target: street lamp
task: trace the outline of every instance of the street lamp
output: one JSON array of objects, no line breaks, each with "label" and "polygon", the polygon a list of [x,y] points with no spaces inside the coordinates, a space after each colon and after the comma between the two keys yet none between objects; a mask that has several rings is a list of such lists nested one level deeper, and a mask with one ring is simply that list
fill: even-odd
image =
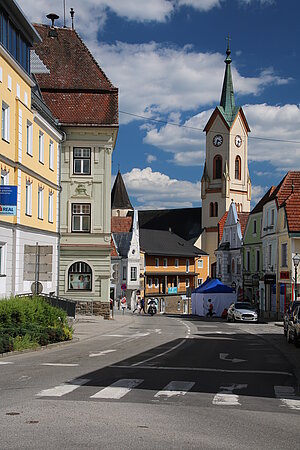
[{"label": "street lamp", "polygon": [[299,264],[300,260],[300,255],[297,253],[292,257],[295,271],[295,299],[297,302],[297,295],[298,297],[297,288],[297,268]]}]

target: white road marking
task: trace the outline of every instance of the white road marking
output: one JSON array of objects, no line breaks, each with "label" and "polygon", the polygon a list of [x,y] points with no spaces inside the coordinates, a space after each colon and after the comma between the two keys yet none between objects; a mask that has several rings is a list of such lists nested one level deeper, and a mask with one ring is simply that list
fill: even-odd
[{"label": "white road marking", "polygon": [[41,397],[62,397],[62,396],[71,392],[90,381],[89,379],[82,379],[78,378],[78,379],[73,380],[69,383],[64,383],[53,388],[43,390],[36,394],[36,396]]},{"label": "white road marking", "polygon": [[219,356],[220,359],[223,360],[233,362],[233,363],[246,362],[246,360],[235,358],[232,359],[228,358],[229,353],[220,353]]},{"label": "white road marking", "polygon": [[291,386],[274,386],[275,396],[281,400],[282,404],[282,406],[286,406],[291,409],[298,410],[300,410],[300,398],[296,396],[294,388]]},{"label": "white road marking", "polygon": [[180,342],[176,345],[172,347],[164,352],[161,353],[157,355],[146,359],[137,363],[133,364],[132,365],[131,367],[139,366],[140,364],[144,364],[144,363],[160,357],[165,355],[181,346],[182,345],[186,342],[186,339],[184,339],[184,340]]},{"label": "white road marking", "polygon": [[109,386],[99,391],[95,394],[90,397],[91,398],[114,399],[119,399],[123,397],[127,394],[134,388],[140,384],[145,380],[142,379],[121,379]]},{"label": "white road marking", "polygon": [[[171,367],[161,366],[150,366],[144,365],[146,366],[139,365],[139,369],[152,370],[173,370],[180,371],[178,370],[187,371],[212,372],[229,373],[242,373],[255,374],[278,375],[283,375],[293,377],[294,375],[289,372],[274,371],[254,370],[250,370],[228,369],[206,368],[186,367],[177,367],[169,366]],[[133,369],[136,364],[132,365],[112,365],[108,367],[115,368],[122,368]],[[150,359],[154,359],[154,357]],[[137,363],[140,364],[142,363]]]},{"label": "white road marking", "polygon": [[112,350],[107,350],[94,353],[90,353],[89,356],[90,357],[94,357],[101,356],[117,351],[114,349],[110,349]]},{"label": "white road marking", "polygon": [[242,389],[247,387],[247,384],[232,384],[234,385],[227,386],[223,386],[221,387],[221,391],[214,396],[212,403],[216,405],[231,406],[235,406],[240,405],[239,399],[239,395],[233,394],[234,389],[235,390]]},{"label": "white road marking", "polygon": [[0,365],[6,365],[15,364],[12,362],[6,362],[2,361],[4,362],[0,361]]},{"label": "white road marking", "polygon": [[195,382],[175,381],[171,381],[170,383],[165,386],[163,390],[157,392],[154,396],[155,397],[167,397],[167,398],[175,396],[185,395],[195,384]]},{"label": "white road marking", "polygon": [[46,366],[63,367],[75,367],[80,365],[76,363],[72,364],[74,363],[43,363],[39,364],[42,366]]},{"label": "white road marking", "polygon": [[151,333],[147,332],[146,333],[142,333],[126,334],[105,334],[102,336],[109,337],[120,337],[135,338],[148,336]]}]

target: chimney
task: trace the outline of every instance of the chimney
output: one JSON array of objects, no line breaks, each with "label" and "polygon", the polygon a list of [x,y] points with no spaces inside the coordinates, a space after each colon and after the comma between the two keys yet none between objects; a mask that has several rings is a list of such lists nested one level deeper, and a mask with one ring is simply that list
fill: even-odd
[{"label": "chimney", "polygon": [[55,23],[54,25],[55,20],[59,19],[59,17],[58,15],[54,13],[51,13],[46,16],[46,17],[51,20],[51,25],[49,31],[48,36],[53,37],[58,37],[58,34],[56,30],[55,29]]}]

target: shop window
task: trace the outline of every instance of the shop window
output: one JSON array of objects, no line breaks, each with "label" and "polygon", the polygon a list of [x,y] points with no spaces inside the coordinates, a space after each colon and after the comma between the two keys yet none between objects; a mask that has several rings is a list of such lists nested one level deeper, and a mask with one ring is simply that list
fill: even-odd
[{"label": "shop window", "polygon": [[92,272],[91,267],[87,263],[81,262],[76,262],[70,266],[68,273],[68,290],[81,290],[92,291]]}]

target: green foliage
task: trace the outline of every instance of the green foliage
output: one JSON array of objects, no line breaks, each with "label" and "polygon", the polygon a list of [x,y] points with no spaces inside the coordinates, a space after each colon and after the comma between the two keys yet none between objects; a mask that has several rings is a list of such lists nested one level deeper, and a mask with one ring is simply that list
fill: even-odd
[{"label": "green foliage", "polygon": [[0,301],[0,353],[8,352],[14,350],[22,350],[26,348],[33,348],[38,346],[72,339],[72,331],[67,322],[67,315],[62,309],[51,306],[46,300],[37,296],[32,298],[28,297],[22,297],[5,300]]}]

